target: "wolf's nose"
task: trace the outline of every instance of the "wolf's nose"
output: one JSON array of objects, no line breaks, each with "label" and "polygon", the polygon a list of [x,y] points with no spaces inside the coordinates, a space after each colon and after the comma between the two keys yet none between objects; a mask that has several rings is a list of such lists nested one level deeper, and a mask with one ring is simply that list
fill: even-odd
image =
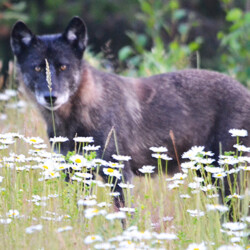
[{"label": "wolf's nose", "polygon": [[54,95],[47,95],[45,96],[44,97],[45,101],[49,104],[50,104],[54,105],[57,99],[58,98]]}]

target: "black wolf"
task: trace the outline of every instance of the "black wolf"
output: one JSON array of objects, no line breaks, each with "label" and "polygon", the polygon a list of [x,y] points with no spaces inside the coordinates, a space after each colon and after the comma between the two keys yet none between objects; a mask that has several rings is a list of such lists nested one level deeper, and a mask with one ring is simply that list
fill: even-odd
[{"label": "black wolf", "polygon": [[[154,165],[155,161],[151,156],[149,146],[166,146],[169,150],[168,155],[174,159],[170,162],[168,168],[170,173],[178,172],[177,160],[181,154],[194,145],[203,145],[206,149],[214,152],[218,157],[220,144],[223,151],[231,150],[235,140],[228,134],[229,129],[233,128],[250,130],[250,92],[238,82],[227,76],[219,73],[203,70],[187,70],[171,73],[157,75],[146,78],[128,78],[100,71],[92,67],[82,59],[87,43],[87,30],[83,21],[75,16],[62,34],[35,36],[23,22],[17,22],[12,30],[11,41],[12,50],[16,56],[21,78],[27,93],[37,104],[47,124],[48,136],[54,137],[51,115],[52,108],[55,118],[56,136],[66,136],[71,140],[62,145],[63,154],[75,149],[73,139],[76,135],[81,136],[93,136],[96,144],[104,147],[112,127],[116,131],[118,148],[121,155],[130,155],[133,159],[126,163],[123,173],[126,182],[131,181],[133,174],[138,174],[138,169],[144,165]],[[115,142],[112,136],[104,153],[104,160],[112,160],[111,156],[116,150]],[[50,66],[52,85],[52,93],[49,92],[45,70],[45,58]],[[245,137],[242,143],[249,144],[249,137]],[[173,133],[175,140],[175,147],[169,131]],[[99,151],[100,158],[104,151]],[[53,108],[50,107],[52,99]]]}]

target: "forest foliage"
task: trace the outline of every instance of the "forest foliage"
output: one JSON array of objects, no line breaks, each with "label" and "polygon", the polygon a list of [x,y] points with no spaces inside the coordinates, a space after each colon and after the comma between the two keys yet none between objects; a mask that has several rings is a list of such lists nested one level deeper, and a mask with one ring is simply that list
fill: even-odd
[{"label": "forest foliage", "polygon": [[250,85],[250,25],[249,0],[240,1],[232,0],[206,0],[202,1],[196,0],[189,1],[175,0],[161,0],[157,1],[149,0],[124,1],[120,0],[100,1],[60,0],[49,0],[43,1],[33,0],[19,1],[9,0],[0,3],[0,57],[3,62],[2,73],[6,72],[7,63],[12,57],[9,45],[9,36],[12,25],[18,20],[23,20],[38,34],[61,32],[71,17],[77,15],[82,17],[87,24],[89,33],[89,49],[95,55],[100,52],[105,62],[103,66],[109,69],[128,75],[142,75],[146,71],[150,75],[190,67],[200,67],[224,72],[236,78],[246,85]]}]

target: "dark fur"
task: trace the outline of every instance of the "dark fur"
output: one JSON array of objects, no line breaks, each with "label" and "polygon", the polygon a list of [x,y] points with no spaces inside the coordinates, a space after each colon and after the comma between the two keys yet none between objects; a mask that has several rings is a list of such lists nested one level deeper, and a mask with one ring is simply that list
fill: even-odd
[{"label": "dark fur", "polygon": [[[13,29],[11,40],[12,48],[16,56],[26,90],[31,98],[35,100],[35,93],[41,93],[44,97],[49,94],[44,70],[45,62],[46,57],[50,65],[52,76],[52,95],[57,98],[69,89],[70,93],[68,101],[54,111],[57,135],[69,137],[70,141],[62,145],[63,154],[74,149],[73,137],[77,134],[79,136],[93,136],[96,144],[103,148],[112,127],[115,129],[118,142],[119,153],[123,155],[129,155],[133,158],[125,167],[123,173],[126,181],[131,181],[132,175],[138,173],[138,169],[144,165],[156,165],[156,160],[151,157],[150,146],[166,146],[169,150],[168,154],[175,160],[169,162],[169,168],[170,174],[178,171],[175,154],[169,133],[171,129],[175,137],[176,148],[179,156],[194,145],[204,145],[206,149],[215,152],[218,157],[220,142],[224,151],[230,151],[236,140],[229,135],[228,130],[234,128],[250,130],[250,95],[248,90],[239,83],[226,75],[206,70],[187,70],[144,78],[133,79],[98,71],[81,59],[86,45],[86,27],[80,18],[73,18],[66,30],[63,34],[47,36],[35,36],[23,23],[18,22]],[[39,108],[47,124],[49,138],[54,136],[51,117],[51,111],[38,103]],[[104,155],[104,160],[112,160],[111,155],[116,152],[114,140],[112,136]],[[58,71],[58,66],[62,64],[68,65],[65,72]],[[36,73],[33,68],[38,65],[43,68],[43,72]],[[249,137],[245,137],[243,142],[249,146]],[[99,157],[104,153],[99,151]]]}]

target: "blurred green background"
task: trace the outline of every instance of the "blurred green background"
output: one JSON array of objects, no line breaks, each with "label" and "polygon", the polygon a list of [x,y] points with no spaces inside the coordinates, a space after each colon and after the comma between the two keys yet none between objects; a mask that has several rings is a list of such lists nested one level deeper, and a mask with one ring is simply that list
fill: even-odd
[{"label": "blurred green background", "polygon": [[17,20],[24,20],[34,32],[38,34],[62,32],[71,18],[76,15],[82,17],[87,24],[89,35],[89,47],[92,55],[96,55],[104,62],[102,66],[116,72],[126,75],[148,75],[189,67],[197,67],[216,70],[227,73],[236,78],[244,84],[250,86],[250,0],[125,0],[46,0],[42,1],[36,0],[0,0],[0,63],[1,75],[0,88],[8,74],[8,62],[13,59],[9,43],[11,28]]}]

